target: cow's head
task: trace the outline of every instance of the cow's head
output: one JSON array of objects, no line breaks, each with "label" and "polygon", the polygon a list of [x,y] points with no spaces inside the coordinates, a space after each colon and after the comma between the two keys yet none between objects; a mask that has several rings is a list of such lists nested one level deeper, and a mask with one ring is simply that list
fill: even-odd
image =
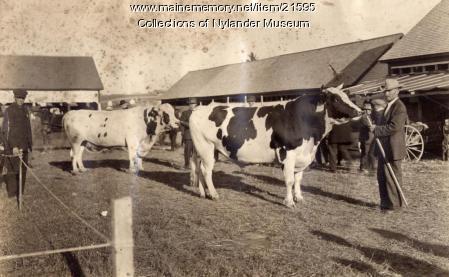
[{"label": "cow's head", "polygon": [[174,108],[170,104],[166,103],[158,106],[147,109],[144,110],[144,119],[147,126],[147,134],[151,136],[156,135],[162,132],[167,131],[173,128],[179,128],[179,120],[176,118]]},{"label": "cow's head", "polygon": [[325,97],[325,103],[329,119],[335,124],[340,124],[348,122],[351,119],[361,116],[362,112],[361,109],[350,100],[346,93],[341,90],[343,85],[343,84],[337,87],[330,87],[323,90]]}]

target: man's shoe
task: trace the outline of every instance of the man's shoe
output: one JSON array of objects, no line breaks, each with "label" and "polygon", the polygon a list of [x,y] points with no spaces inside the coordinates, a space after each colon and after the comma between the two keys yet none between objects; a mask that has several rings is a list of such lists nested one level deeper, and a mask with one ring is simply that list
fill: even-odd
[{"label": "man's shoe", "polygon": [[385,214],[389,214],[393,212],[394,210],[394,209],[386,207],[381,207],[380,209],[381,213]]}]

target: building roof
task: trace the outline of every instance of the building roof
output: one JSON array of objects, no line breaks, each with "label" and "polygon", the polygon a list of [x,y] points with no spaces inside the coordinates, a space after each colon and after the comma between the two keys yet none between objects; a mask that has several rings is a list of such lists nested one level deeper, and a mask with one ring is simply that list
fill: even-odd
[{"label": "building roof", "polygon": [[437,5],[417,24],[399,41],[380,59],[383,61],[401,59],[411,57],[431,55],[445,53],[449,53],[449,0],[443,0]]},{"label": "building roof", "polygon": [[[393,45],[403,34],[395,34],[387,36],[307,51],[283,55],[255,61],[228,65],[207,69],[189,72],[162,95],[163,99],[175,99],[191,97],[203,97],[266,93],[285,91],[316,89],[324,85],[328,85],[343,81],[348,85],[355,83],[376,63],[378,58]],[[337,72],[337,76],[331,68]]]},{"label": "building roof", "polygon": [[80,90],[102,90],[103,86],[92,57],[67,57],[45,56],[14,56],[0,56],[0,90],[9,90],[21,88],[21,89],[47,91]]},{"label": "building roof", "polygon": [[[400,91],[407,91],[412,93],[416,93],[416,95],[422,94],[428,91],[442,90],[449,90],[449,72],[444,72],[446,73],[431,74],[409,75],[405,75],[397,78],[397,79],[402,87]],[[381,86],[385,83],[385,78],[376,80],[367,81],[351,87],[346,88],[350,95],[367,95],[379,93],[381,90]]]},{"label": "building roof", "polygon": [[138,99],[155,100],[155,101],[160,99],[160,95],[148,94],[112,94],[108,95],[104,94],[100,94],[100,102],[105,103],[109,101],[116,101],[125,100]]}]

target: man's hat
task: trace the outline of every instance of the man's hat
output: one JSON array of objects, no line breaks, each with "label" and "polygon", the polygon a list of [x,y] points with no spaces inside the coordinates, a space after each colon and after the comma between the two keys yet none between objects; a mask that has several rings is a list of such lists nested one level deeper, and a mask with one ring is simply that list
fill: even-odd
[{"label": "man's hat", "polygon": [[14,89],[13,92],[15,98],[18,98],[25,99],[27,95],[28,94],[26,90],[22,89]]},{"label": "man's hat", "polygon": [[197,99],[195,98],[189,98],[188,103],[191,104],[197,104]]},{"label": "man's hat", "polygon": [[254,95],[251,95],[247,96],[247,102],[256,102],[256,97]]},{"label": "man's hat", "polygon": [[397,79],[393,79],[389,78],[387,79],[386,79],[384,84],[383,87],[383,91],[386,91],[394,89],[400,88],[402,87]]}]

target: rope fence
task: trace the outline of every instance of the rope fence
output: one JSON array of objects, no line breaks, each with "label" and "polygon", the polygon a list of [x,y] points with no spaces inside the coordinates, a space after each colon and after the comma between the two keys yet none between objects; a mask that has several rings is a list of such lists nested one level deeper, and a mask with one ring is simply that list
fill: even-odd
[{"label": "rope fence", "polygon": [[21,210],[23,201],[22,196],[22,165],[24,165],[40,186],[42,186],[47,192],[53,198],[64,208],[66,213],[77,219],[80,222],[106,242],[99,244],[74,247],[50,250],[46,250],[28,253],[0,256],[0,261],[2,261],[46,255],[96,249],[110,247],[114,247],[114,276],[134,276],[133,255],[132,218],[132,213],[131,198],[127,197],[120,199],[114,200],[113,205],[113,241],[101,232],[90,224],[68,206],[46,186],[34,172],[32,168],[23,160],[23,153],[10,155],[0,154],[4,158],[9,158],[18,157],[20,161],[19,166],[19,189],[18,194],[19,210]]}]

